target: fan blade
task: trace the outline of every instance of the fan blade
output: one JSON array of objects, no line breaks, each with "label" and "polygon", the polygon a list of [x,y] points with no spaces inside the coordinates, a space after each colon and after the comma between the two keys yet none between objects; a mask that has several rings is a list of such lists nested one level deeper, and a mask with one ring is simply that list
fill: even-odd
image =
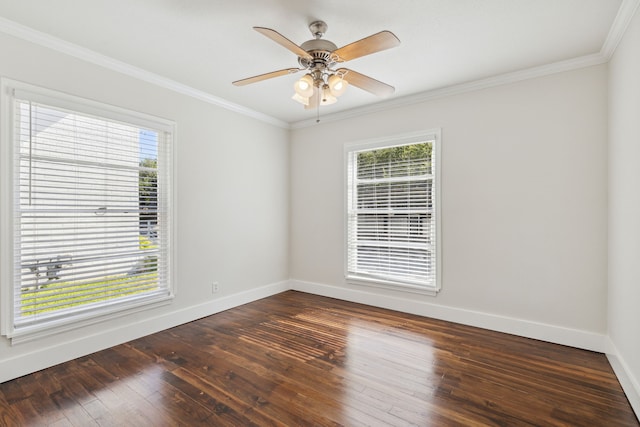
[{"label": "fan blade", "polygon": [[235,81],[231,84],[238,86],[242,86],[253,83],[280,76],[289,74],[293,74],[301,70],[297,68],[290,68],[286,69],[280,70],[243,79]]},{"label": "fan blade", "polygon": [[336,69],[336,74],[342,74],[348,83],[353,85],[380,97],[386,97],[394,93],[395,89],[394,87],[360,73],[344,68]]},{"label": "fan blade", "polygon": [[253,29],[264,35],[292,52],[298,56],[312,61],[313,57],[303,49],[282,35],[276,31],[272,29],[261,27],[253,27]]},{"label": "fan blade", "polygon": [[382,31],[375,34],[347,45],[336,50],[333,53],[339,57],[341,61],[347,61],[398,46],[400,44],[400,40],[390,31]]}]

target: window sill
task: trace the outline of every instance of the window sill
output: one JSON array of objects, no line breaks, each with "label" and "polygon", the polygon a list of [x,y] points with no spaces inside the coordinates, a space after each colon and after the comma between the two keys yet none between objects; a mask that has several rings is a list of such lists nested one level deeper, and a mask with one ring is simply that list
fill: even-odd
[{"label": "window sill", "polygon": [[436,297],[441,288],[437,287],[414,285],[389,281],[379,280],[358,276],[346,276],[346,284],[361,286],[380,288],[409,293],[432,296]]},{"label": "window sill", "polygon": [[120,317],[164,306],[170,304],[173,299],[173,295],[171,294],[163,297],[114,307],[110,307],[102,312],[92,312],[85,315],[74,316],[70,318],[31,327],[25,326],[6,335],[10,340],[12,345],[21,344],[65,332],[103,322]]}]

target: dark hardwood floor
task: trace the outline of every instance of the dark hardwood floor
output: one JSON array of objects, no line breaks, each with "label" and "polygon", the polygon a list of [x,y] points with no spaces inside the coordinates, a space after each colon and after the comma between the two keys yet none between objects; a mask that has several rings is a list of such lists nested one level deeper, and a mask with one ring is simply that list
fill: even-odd
[{"label": "dark hardwood floor", "polygon": [[0,385],[0,426],[52,425],[57,426],[189,426],[202,425],[225,426],[482,426],[635,426],[639,425],[604,355],[548,343],[297,292],[289,291],[35,373]]}]

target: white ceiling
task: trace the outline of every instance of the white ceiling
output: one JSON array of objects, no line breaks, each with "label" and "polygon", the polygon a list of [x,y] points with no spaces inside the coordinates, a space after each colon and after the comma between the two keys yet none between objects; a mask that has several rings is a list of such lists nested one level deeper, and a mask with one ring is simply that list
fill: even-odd
[{"label": "white ceiling", "polygon": [[[345,66],[394,86],[397,90],[391,99],[401,98],[502,74],[600,53],[624,0],[307,0],[88,0],[0,0],[0,16],[11,21],[150,72],[189,87],[289,123],[312,119],[316,114],[290,99],[297,75],[284,76],[242,87],[232,86],[231,81],[275,70],[298,66],[295,55],[252,29],[254,25],[272,28],[298,44],[312,38],[307,26],[311,21],[321,19],[330,26],[325,36],[339,47],[382,30],[390,30],[402,41],[399,47],[347,62]],[[381,102],[377,97],[351,86],[335,105],[322,107],[322,114],[341,112]]]}]

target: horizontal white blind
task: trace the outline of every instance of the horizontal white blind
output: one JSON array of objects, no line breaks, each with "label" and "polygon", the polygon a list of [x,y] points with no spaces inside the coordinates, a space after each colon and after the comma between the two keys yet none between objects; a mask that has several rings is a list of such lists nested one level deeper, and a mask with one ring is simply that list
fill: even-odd
[{"label": "horizontal white blind", "polygon": [[347,162],[348,174],[347,193],[347,275],[353,278],[369,279],[396,284],[402,284],[420,287],[435,287],[436,246],[435,241],[434,181],[433,140],[419,143],[348,152]]},{"label": "horizontal white blind", "polygon": [[43,324],[88,313],[167,296],[169,292],[169,157],[170,132],[160,129],[145,128],[129,123],[37,102],[26,96],[15,96],[13,106],[14,172],[14,329]]}]

